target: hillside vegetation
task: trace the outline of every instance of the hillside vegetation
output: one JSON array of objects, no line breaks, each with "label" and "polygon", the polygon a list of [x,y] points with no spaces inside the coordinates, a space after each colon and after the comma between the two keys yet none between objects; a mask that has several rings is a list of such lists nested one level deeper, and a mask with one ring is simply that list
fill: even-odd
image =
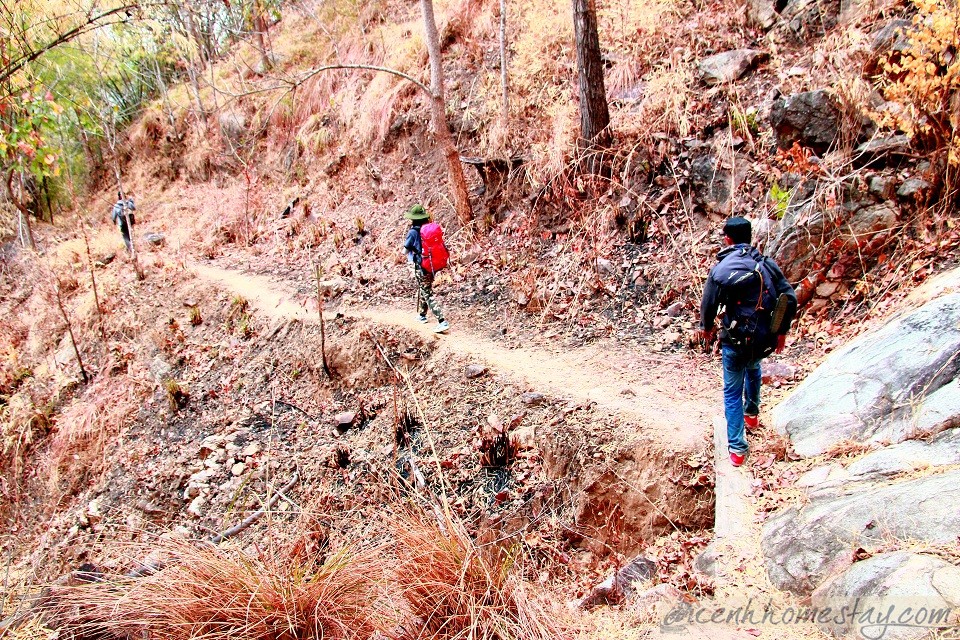
[{"label": "hillside vegetation", "polygon": [[[750,217],[759,247],[776,259],[797,290],[802,309],[770,401],[845,340],[891,312],[914,286],[960,262],[957,193],[957,6],[937,0],[771,1],[604,0],[595,6],[610,116],[609,140],[599,147],[582,141],[574,27],[569,2],[436,1],[448,124],[468,181],[472,220],[457,218],[443,150],[431,125],[430,66],[421,5],[389,1],[139,3],[84,6],[34,0],[4,7],[0,158],[7,190],[1,207],[0,360],[0,515],[5,527],[4,634],[37,635],[52,627],[81,637],[252,638],[646,638],[672,603],[764,594],[780,604],[798,601],[743,574],[742,585],[718,584],[693,562],[711,541],[715,500],[711,417],[721,411],[717,364],[694,341],[702,283],[719,246],[718,228],[728,214]],[[436,286],[454,330],[439,339],[415,324],[402,242],[407,208],[420,201],[444,225],[453,261]],[[798,477],[788,440],[763,426],[754,453],[760,515],[803,500],[788,483]],[[135,252],[128,256],[108,215],[118,189],[136,198]],[[594,586],[632,566],[645,589]],[[660,585],[652,600],[610,608],[634,593]],[[62,45],[44,48],[72,28],[83,32]]]}]

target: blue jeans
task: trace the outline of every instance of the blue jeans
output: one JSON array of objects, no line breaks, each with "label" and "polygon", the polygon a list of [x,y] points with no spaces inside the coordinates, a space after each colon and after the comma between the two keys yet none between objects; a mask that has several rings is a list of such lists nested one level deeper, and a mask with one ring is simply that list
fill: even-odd
[{"label": "blue jeans", "polygon": [[749,449],[744,434],[744,415],[758,415],[759,411],[761,379],[762,379],[760,360],[743,361],[732,347],[725,345],[721,346],[724,382],[724,405],[727,427],[728,451],[743,454]]}]

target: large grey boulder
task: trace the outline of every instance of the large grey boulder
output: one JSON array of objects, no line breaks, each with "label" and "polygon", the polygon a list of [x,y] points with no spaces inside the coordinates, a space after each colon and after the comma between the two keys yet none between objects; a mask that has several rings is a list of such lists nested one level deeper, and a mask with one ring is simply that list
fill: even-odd
[{"label": "large grey boulder", "polygon": [[960,294],[950,294],[938,298],[874,331],[861,335],[831,355],[795,389],[789,397],[774,408],[771,415],[773,425],[779,432],[789,435],[795,451],[802,456],[818,456],[845,439],[861,442],[899,442],[921,433],[942,430],[960,418],[954,411],[957,404],[954,381],[960,366]]},{"label": "large grey boulder", "polygon": [[960,469],[943,473],[897,482],[854,483],[812,492],[808,503],[801,507],[792,507],[768,521],[763,528],[762,546],[769,577],[776,587],[799,594],[809,594],[831,576],[847,569],[860,549],[871,555],[897,541],[918,541],[936,544],[955,545],[960,526]]},{"label": "large grey boulder", "polygon": [[[911,440],[872,452],[855,461],[846,468],[849,478],[855,478],[886,476],[951,465],[960,465],[960,429],[955,428],[944,431],[931,441]],[[958,391],[954,382],[954,392]]]},{"label": "large grey boulder", "polygon": [[778,99],[771,108],[770,121],[776,135],[777,143],[780,148],[789,148],[796,142],[821,154],[827,151],[836,141],[840,127],[841,111],[831,96],[824,90],[799,93]]},{"label": "large grey boulder", "polygon": [[751,49],[739,49],[724,52],[710,56],[701,60],[698,66],[701,77],[707,85],[713,85],[729,83],[738,79],[753,67],[764,55],[759,51]]},{"label": "large grey boulder", "polygon": [[[827,581],[812,594],[810,605],[820,612],[828,608],[833,612],[841,612],[846,606],[848,613],[855,604],[864,615],[853,616],[825,615],[817,620],[821,629],[835,637],[871,640],[882,637],[886,640],[912,640],[926,637],[936,628],[956,625],[956,614],[951,612],[960,606],[960,568],[937,557],[900,551],[877,555],[856,563],[846,572]],[[871,607],[882,616],[889,612],[889,627],[877,623],[884,619],[865,615]]]}]

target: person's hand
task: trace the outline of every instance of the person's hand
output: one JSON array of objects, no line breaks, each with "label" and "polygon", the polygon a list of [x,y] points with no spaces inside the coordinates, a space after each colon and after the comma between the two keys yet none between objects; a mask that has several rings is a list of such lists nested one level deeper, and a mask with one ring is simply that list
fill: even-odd
[{"label": "person's hand", "polygon": [[785,341],[786,337],[784,333],[777,336],[777,340],[775,352],[778,354],[782,353],[785,345]]}]

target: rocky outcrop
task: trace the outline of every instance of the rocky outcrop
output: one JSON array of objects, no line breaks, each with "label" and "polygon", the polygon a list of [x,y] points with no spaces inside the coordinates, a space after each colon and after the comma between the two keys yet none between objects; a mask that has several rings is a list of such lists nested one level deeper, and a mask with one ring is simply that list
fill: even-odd
[{"label": "rocky outcrop", "polygon": [[769,576],[775,586],[799,594],[809,594],[833,574],[847,570],[858,556],[874,554],[899,540],[953,545],[960,530],[960,511],[948,507],[960,502],[960,469],[950,472],[891,483],[884,481],[853,483],[812,491],[808,505],[791,508],[770,520],[763,528],[763,549]]},{"label": "rocky outcrop", "polygon": [[795,451],[803,456],[818,456],[844,440],[863,442],[897,442],[949,427],[957,417],[957,385],[954,381],[960,366],[960,294],[951,294],[936,299],[872,332],[862,335],[831,355],[784,401],[772,411],[772,424],[777,430],[790,436]]},{"label": "rocky outcrop", "polygon": [[718,158],[712,154],[698,156],[690,164],[690,183],[701,204],[706,210],[731,216],[735,192],[744,182],[751,163],[748,157],[737,154],[732,158]]},{"label": "rocky outcrop", "polygon": [[842,112],[832,97],[824,90],[799,93],[779,99],[773,104],[770,115],[770,121],[775,133],[778,146],[783,149],[791,147],[795,143],[814,150],[817,154],[822,154],[836,142],[838,136]]},{"label": "rocky outcrop", "polygon": [[893,611],[889,626],[877,625],[877,621],[837,615],[823,616],[818,622],[821,629],[833,636],[860,639],[886,638],[896,640],[909,640],[928,637],[934,628],[956,624],[956,616],[951,611],[960,606],[960,568],[937,557],[905,552],[895,552],[877,555],[857,563],[848,571],[824,583],[812,594],[811,606],[821,611],[827,608],[836,613],[857,603],[864,612],[870,607],[881,612]]},{"label": "rocky outcrop", "polygon": [[729,83],[739,79],[764,57],[762,53],[753,49],[738,49],[713,55],[701,60],[698,66],[701,77],[707,85],[713,85]]}]

